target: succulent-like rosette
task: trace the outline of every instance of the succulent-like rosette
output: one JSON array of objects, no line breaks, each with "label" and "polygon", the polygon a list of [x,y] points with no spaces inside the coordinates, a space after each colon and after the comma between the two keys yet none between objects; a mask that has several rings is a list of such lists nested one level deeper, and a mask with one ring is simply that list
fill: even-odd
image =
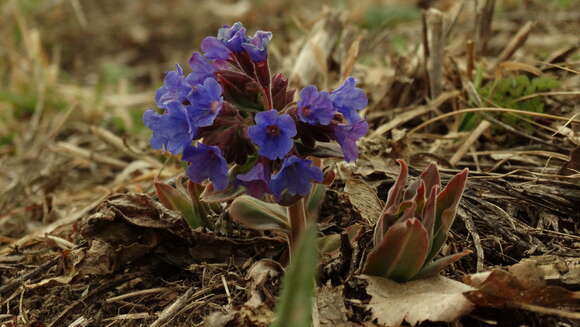
[{"label": "succulent-like rosette", "polygon": [[422,173],[417,183],[405,188],[408,176],[408,165],[402,160],[398,160],[401,167],[400,173],[390,191],[382,215],[377,222],[374,233],[374,247],[368,255],[364,267],[363,273],[391,279],[402,282],[414,279],[429,277],[437,274],[448,265],[471,253],[469,250],[441,258],[435,259],[446,239],[450,228],[455,218],[457,208],[465,187],[468,174],[468,168],[463,170],[452,178],[441,191],[440,178],[436,165],[432,164]]}]

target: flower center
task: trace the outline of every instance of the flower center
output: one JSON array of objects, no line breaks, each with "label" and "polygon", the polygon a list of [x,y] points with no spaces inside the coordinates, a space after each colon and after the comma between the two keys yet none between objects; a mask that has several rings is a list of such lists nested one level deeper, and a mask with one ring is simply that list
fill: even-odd
[{"label": "flower center", "polygon": [[308,106],[306,106],[302,108],[302,112],[303,116],[307,117],[311,115],[312,111],[310,107]]},{"label": "flower center", "polygon": [[271,136],[276,136],[280,135],[280,131],[278,126],[276,125],[268,125],[266,129],[267,134]]}]

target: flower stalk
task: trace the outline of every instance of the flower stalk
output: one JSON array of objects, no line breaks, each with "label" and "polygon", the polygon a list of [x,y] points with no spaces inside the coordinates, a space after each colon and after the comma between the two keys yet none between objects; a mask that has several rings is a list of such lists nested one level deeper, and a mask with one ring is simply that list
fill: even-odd
[{"label": "flower stalk", "polygon": [[301,198],[293,204],[287,207],[287,214],[289,219],[290,225],[291,230],[289,236],[289,243],[290,249],[295,248],[296,243],[303,233],[306,227],[307,222],[306,218],[306,214],[304,202],[304,198]]}]

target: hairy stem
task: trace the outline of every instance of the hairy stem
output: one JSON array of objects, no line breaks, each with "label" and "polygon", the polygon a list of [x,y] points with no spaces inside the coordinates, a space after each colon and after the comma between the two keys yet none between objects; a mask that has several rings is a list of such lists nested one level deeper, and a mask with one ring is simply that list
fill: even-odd
[{"label": "hairy stem", "polygon": [[298,240],[305,229],[306,225],[306,216],[304,203],[304,199],[302,197],[300,200],[293,204],[288,207],[287,210],[291,228],[291,231],[289,237],[289,243],[291,254]]}]

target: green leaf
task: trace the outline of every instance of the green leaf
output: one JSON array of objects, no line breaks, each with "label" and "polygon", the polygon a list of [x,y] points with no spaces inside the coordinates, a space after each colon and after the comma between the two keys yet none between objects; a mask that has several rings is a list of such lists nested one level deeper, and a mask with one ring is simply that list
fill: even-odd
[{"label": "green leaf", "polygon": [[425,278],[432,277],[440,273],[441,270],[459,260],[463,257],[472,253],[471,249],[462,251],[462,252],[440,258],[436,260],[426,264],[421,270],[414,278],[415,279]]},{"label": "green leaf", "polygon": [[272,203],[265,202],[248,195],[243,195],[236,198],[231,204],[228,210],[230,216],[239,223],[247,227],[258,230],[279,230],[287,233],[290,231],[290,227],[285,210],[282,206]]},{"label": "green leaf", "polygon": [[194,201],[185,193],[165,183],[156,181],[154,184],[157,194],[162,204],[169,209],[180,212],[190,227],[194,229],[205,225],[206,217],[205,212],[199,202]]},{"label": "green leaf", "polygon": [[303,234],[292,257],[292,261],[285,274],[282,283],[282,289],[281,294],[275,309],[276,319],[269,327],[307,327],[312,325],[312,310],[315,292],[315,278],[318,267],[318,257],[316,231],[316,224],[311,224]]},{"label": "green leaf", "polygon": [[245,188],[240,185],[231,186],[233,185],[228,186],[225,190],[221,191],[215,191],[214,188],[213,183],[209,183],[201,195],[201,200],[205,202],[211,203],[220,202],[226,202],[231,200],[237,197],[245,192]]},{"label": "green leaf", "polygon": [[362,273],[378,276],[395,280],[400,282],[409,280],[419,272],[425,261],[427,255],[429,244],[427,232],[419,220],[415,218],[411,218],[397,223],[390,227],[384,236],[380,244],[376,245],[374,249],[369,253]]}]

